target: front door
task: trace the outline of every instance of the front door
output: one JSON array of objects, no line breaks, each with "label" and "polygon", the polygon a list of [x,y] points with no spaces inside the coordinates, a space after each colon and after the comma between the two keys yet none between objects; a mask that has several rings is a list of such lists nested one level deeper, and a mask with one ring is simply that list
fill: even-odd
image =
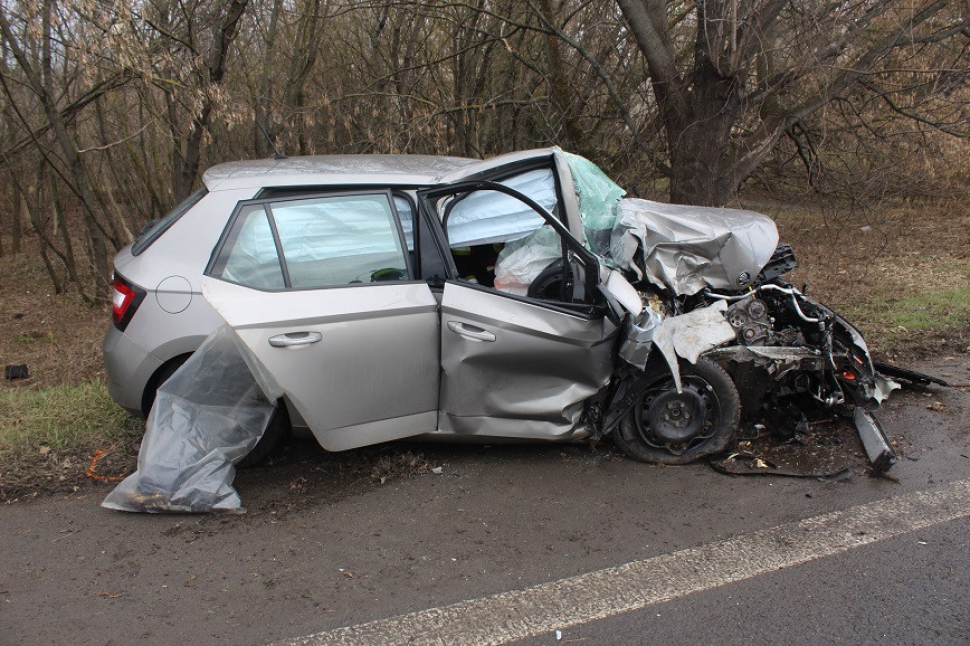
[{"label": "front door", "polygon": [[469,181],[418,193],[423,216],[440,224],[440,233],[450,266],[441,297],[441,375],[438,432],[480,436],[553,440],[580,437],[587,432],[583,418],[585,401],[605,386],[612,372],[612,350],[616,329],[603,315],[597,299],[598,261],[565,229],[562,194],[551,157],[545,165],[512,171],[494,170],[491,180]]}]

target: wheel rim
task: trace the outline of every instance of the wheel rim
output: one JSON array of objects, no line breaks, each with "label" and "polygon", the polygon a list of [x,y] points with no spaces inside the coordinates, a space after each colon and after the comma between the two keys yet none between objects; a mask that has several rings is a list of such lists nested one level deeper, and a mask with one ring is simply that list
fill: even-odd
[{"label": "wheel rim", "polygon": [[667,379],[651,387],[644,393],[635,409],[636,428],[643,441],[656,448],[664,450],[674,455],[682,455],[690,449],[715,436],[720,415],[720,405],[714,390],[706,380],[696,376],[683,376],[682,381],[682,390],[679,394],[672,379]]}]

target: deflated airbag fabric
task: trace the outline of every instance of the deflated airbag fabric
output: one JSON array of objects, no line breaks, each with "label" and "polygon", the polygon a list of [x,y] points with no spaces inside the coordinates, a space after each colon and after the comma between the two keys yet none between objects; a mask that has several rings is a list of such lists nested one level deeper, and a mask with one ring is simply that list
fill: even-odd
[{"label": "deflated airbag fabric", "polygon": [[[139,512],[244,512],[239,496],[231,485],[235,472],[234,465],[243,459],[260,440],[276,408],[264,399],[244,356],[245,352],[231,327],[224,325],[213,332],[192,356],[159,390],[147,422],[145,435],[139,453],[137,470],[117,486],[103,501],[102,506],[110,509]],[[269,398],[275,402],[280,393],[271,384],[264,384]]]},{"label": "deflated airbag fabric", "polygon": [[[500,192],[489,190],[473,191],[452,207],[448,215],[446,227],[450,247],[472,246],[504,242],[521,238],[544,224],[546,220],[522,201]],[[502,181],[501,183],[529,197],[549,212],[554,210],[558,201],[553,173],[548,168],[523,173]]]},{"label": "deflated airbag fabric", "polygon": [[504,292],[523,296],[527,295],[529,287],[542,271],[554,262],[562,258],[562,243],[558,233],[551,226],[545,225],[523,238],[508,243],[498,255],[494,268],[495,276],[494,287]]}]

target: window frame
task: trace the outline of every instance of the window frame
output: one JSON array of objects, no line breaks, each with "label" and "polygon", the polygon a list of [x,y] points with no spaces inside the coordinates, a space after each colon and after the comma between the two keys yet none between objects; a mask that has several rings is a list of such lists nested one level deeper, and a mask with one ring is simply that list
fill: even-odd
[{"label": "window frame", "polygon": [[[465,287],[499,295],[503,297],[539,306],[548,309],[593,320],[602,316],[602,309],[596,295],[599,276],[599,261],[570,232],[561,215],[549,212],[528,196],[490,179],[460,181],[424,190],[418,192],[419,209],[433,211],[428,216],[438,220],[440,242],[448,252],[443,254],[445,265],[448,274],[447,281]],[[495,288],[466,281],[458,276],[457,268],[451,253],[444,218],[439,219],[434,204],[440,199],[452,194],[472,192],[478,190],[488,190],[504,193],[522,202],[540,214],[559,236],[561,241],[563,262],[568,264],[574,257],[585,269],[585,290],[590,303],[574,303],[540,299],[508,293]],[[562,198],[561,193],[559,197],[560,205]]]},{"label": "window frame", "polygon": [[[212,252],[203,274],[217,280],[268,293],[310,291],[314,290],[380,286],[421,282],[416,276],[416,271],[412,262],[398,211],[394,203],[395,191],[389,188],[368,188],[352,190],[322,191],[316,190],[298,191],[288,194],[272,194],[238,202],[235,207]],[[402,254],[408,276],[406,280],[387,282],[355,283],[306,287],[293,287],[290,279],[289,270],[271,205],[320,198],[361,197],[375,195],[384,196],[389,207],[392,221],[392,228]],[[272,233],[279,263],[283,274],[284,284],[283,289],[268,289],[234,281],[212,273],[223,266],[231,249],[226,249],[241,213],[249,206],[261,206]]]}]

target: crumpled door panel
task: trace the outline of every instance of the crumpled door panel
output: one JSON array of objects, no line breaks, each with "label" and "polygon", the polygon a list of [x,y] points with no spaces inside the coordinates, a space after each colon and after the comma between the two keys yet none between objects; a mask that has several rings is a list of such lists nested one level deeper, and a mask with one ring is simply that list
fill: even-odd
[{"label": "crumpled door panel", "polygon": [[602,317],[587,319],[462,284],[447,283],[442,303],[441,349],[442,363],[441,391],[439,401],[439,433],[555,440],[583,437],[588,431],[580,423],[585,401],[605,386],[613,371],[612,351],[616,328]]}]

